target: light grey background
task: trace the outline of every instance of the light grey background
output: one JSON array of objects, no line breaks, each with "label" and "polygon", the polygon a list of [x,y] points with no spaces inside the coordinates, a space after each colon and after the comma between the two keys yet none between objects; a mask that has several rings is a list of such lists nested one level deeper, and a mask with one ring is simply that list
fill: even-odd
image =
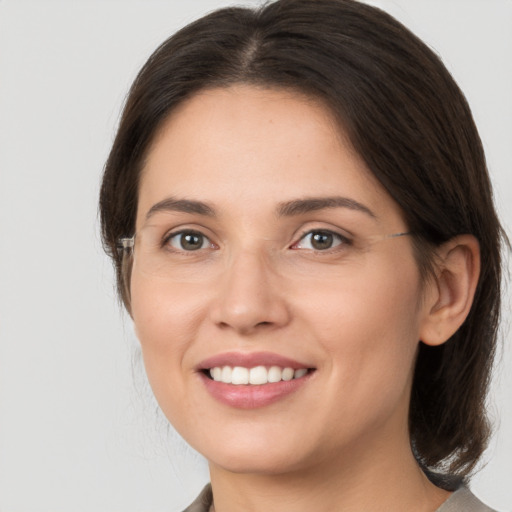
[{"label": "light grey background", "polygon": [[[96,202],[102,167],[109,149],[125,94],[136,72],[155,47],[175,30],[201,14],[231,2],[219,0],[188,1],[126,0],[53,1],[0,0],[0,512],[181,511],[208,479],[205,463],[179,442],[158,415],[137,360],[137,345],[128,319],[121,314],[115,300],[110,263],[103,254],[99,240]],[[469,98],[486,147],[498,204],[505,226],[512,227],[512,0],[384,0],[371,2],[394,14],[439,52]],[[512,511],[512,353],[509,334],[489,403],[498,427],[487,457],[488,464],[472,482],[475,493],[500,511]],[[510,299],[505,304],[506,321],[510,324]]]}]

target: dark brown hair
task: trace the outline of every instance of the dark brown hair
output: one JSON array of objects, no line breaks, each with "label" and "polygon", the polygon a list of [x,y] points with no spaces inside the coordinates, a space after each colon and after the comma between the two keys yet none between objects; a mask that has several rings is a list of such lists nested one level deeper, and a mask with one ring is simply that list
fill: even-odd
[{"label": "dark brown hair", "polygon": [[495,348],[500,308],[500,245],[503,235],[495,210],[482,145],[466,99],[438,57],[412,33],[385,12],[353,0],[279,0],[257,9],[233,8],[220,9],[188,25],[162,44],[147,61],[131,88],[105,170],[99,199],[104,245],[114,260],[120,294],[129,309],[129,293],[123,283],[122,255],[117,251],[118,238],[134,234],[139,175],[149,146],[160,126],[176,106],[202,89],[241,83],[294,90],[323,101],[339,120],[357,153],[401,208],[414,238],[418,263],[424,275],[429,271],[434,247],[459,234],[473,234],[480,243],[482,269],[473,306],[464,324],[448,342],[436,348],[420,344],[412,391],[409,421],[412,447],[420,464],[426,469],[467,476],[474,467],[486,445],[489,432],[484,406]]}]

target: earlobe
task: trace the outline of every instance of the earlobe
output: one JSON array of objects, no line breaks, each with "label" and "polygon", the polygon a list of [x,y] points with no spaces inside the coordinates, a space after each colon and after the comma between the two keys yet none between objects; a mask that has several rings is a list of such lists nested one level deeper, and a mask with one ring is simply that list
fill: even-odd
[{"label": "earlobe", "polygon": [[436,346],[446,342],[459,328],[465,320],[470,311],[477,285],[480,272],[480,256],[479,243],[473,235],[461,235],[451,239],[440,247],[437,253],[436,271],[435,275],[427,285],[428,289],[425,301],[425,314],[420,331],[420,339],[427,345]]}]

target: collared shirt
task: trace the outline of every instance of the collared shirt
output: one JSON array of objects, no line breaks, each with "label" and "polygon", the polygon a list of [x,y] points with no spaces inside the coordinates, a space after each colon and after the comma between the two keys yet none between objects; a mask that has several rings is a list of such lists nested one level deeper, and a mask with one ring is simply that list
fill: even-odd
[{"label": "collared shirt", "polygon": [[[467,487],[461,487],[451,495],[435,512],[497,512],[482,503],[479,499],[475,497]],[[213,502],[213,496],[210,483],[203,488],[203,489],[194,502],[182,512],[208,512]]]}]

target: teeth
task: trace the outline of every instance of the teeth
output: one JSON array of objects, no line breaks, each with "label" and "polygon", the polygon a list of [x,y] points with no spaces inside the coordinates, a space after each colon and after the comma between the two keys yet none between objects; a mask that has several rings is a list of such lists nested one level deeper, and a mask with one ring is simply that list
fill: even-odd
[{"label": "teeth", "polygon": [[236,385],[247,384],[249,383],[249,371],[247,368],[241,367],[234,367],[232,373],[231,379],[231,383]]},{"label": "teeth", "polygon": [[226,366],[222,368],[221,375],[221,381],[225,383],[231,383],[232,375],[232,368],[228,366]]},{"label": "teeth", "polygon": [[294,370],[291,368],[284,368],[282,374],[282,380],[287,381],[292,380],[294,376]]},{"label": "teeth", "polygon": [[295,370],[294,375],[294,377],[295,379],[300,378],[307,374],[307,369],[304,368],[302,369]]},{"label": "teeth", "polygon": [[268,373],[267,369],[263,366],[258,366],[250,369],[249,374],[249,383],[255,385],[259,385],[268,383]]},{"label": "teeth", "polygon": [[308,370],[305,368],[295,370],[289,367],[282,368],[277,366],[272,366],[268,369],[264,366],[259,366],[252,368],[223,366],[211,368],[209,372],[212,379],[218,382],[222,382],[227,384],[242,385],[246,384],[259,385],[284,381],[301,378],[307,374]]},{"label": "teeth", "polygon": [[282,376],[282,372],[281,368],[276,366],[272,366],[269,370],[268,375],[268,382],[272,383],[281,381]]},{"label": "teeth", "polygon": [[216,367],[212,369],[211,368],[210,373],[212,378],[217,381],[221,381],[222,377],[222,370],[220,367]]}]

